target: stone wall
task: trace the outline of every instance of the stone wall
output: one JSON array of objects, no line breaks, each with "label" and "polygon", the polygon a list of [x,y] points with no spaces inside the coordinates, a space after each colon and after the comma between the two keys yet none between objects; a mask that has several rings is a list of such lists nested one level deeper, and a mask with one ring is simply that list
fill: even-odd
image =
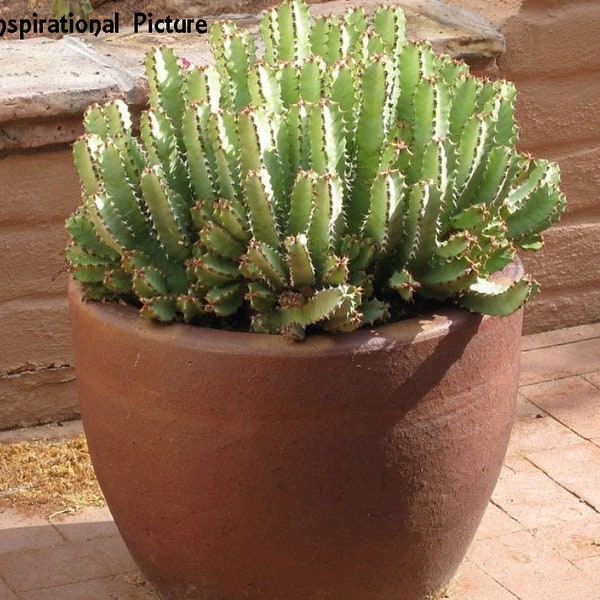
[{"label": "stone wall", "polygon": [[501,75],[515,82],[518,90],[517,116],[521,125],[522,149],[535,155],[559,161],[563,176],[563,189],[568,199],[568,209],[560,224],[547,232],[545,249],[533,255],[523,257],[526,267],[543,285],[542,293],[526,309],[525,332],[534,332],[600,320],[600,4],[595,0],[495,0],[485,5],[474,0],[448,0],[456,5],[476,7],[497,23],[506,39],[506,52],[499,62]]},{"label": "stone wall", "polygon": [[[175,47],[178,53],[195,62],[207,61],[206,45],[202,38],[191,40],[185,36],[161,36],[157,39],[125,33],[100,39],[86,39],[66,37],[59,41],[39,39],[0,42],[0,282],[0,429],[68,418],[77,414],[70,332],[65,292],[67,280],[64,264],[63,251],[67,238],[63,222],[79,202],[79,186],[71,158],[70,145],[80,132],[82,111],[92,102],[103,102],[119,96],[136,105],[144,103],[143,56],[148,46],[163,43]],[[403,0],[412,36],[430,39],[435,47],[459,57],[467,56],[482,72],[495,72],[496,57],[505,49],[503,37],[474,15],[450,9],[434,0]],[[378,0],[336,0],[313,9],[320,12],[341,11],[353,3],[374,6]],[[242,23],[256,30],[256,20],[248,16]]]},{"label": "stone wall", "polygon": [[[65,296],[66,278],[62,253],[66,240],[63,222],[79,201],[78,183],[72,164],[69,144],[79,132],[82,108],[94,100],[103,102],[118,95],[138,104],[142,98],[140,42],[126,36],[123,40],[89,45],[77,39],[25,43],[0,42],[0,282],[0,429],[71,417],[77,414],[69,327]],[[547,248],[536,257],[524,257],[528,267],[544,284],[544,292],[527,311],[526,331],[537,331],[600,319],[599,285],[600,211],[596,196],[600,188],[600,121],[598,117],[600,98],[600,5],[595,1],[563,3],[540,0],[493,0],[482,7],[474,0],[451,0],[457,6],[480,8],[503,29],[509,50],[500,64],[503,74],[516,81],[520,92],[518,108],[524,149],[561,161],[570,207],[564,222],[547,235]],[[402,4],[410,8],[409,21],[413,36],[430,38],[438,49],[468,57],[484,71],[494,73],[495,57],[504,49],[503,38],[471,15],[450,9],[436,0],[402,0]],[[194,48],[184,39],[186,57],[201,61],[206,52],[202,47]],[[338,0],[316,10],[342,10],[350,2]]]},{"label": "stone wall", "polygon": [[34,423],[41,420],[70,418],[76,414],[76,405],[69,324],[65,295],[66,277],[63,252],[67,239],[63,222],[78,202],[78,184],[69,148],[59,150],[49,150],[11,154],[0,157],[0,306],[0,427]]}]

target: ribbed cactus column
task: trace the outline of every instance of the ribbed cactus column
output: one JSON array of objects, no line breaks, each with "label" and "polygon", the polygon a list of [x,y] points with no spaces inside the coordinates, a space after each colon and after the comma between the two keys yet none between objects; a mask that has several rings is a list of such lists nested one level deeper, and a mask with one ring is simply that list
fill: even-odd
[{"label": "ribbed cactus column", "polygon": [[158,319],[208,323],[216,319],[259,332],[281,332],[301,339],[307,327],[346,332],[369,323],[399,318],[433,302],[453,302],[475,311],[498,315],[514,311],[538,289],[528,275],[516,282],[497,281],[492,276],[513,260],[517,249],[541,247],[541,232],[558,219],[564,207],[556,164],[519,155],[514,114],[515,89],[509,83],[485,81],[470,76],[465,65],[435,54],[428,43],[406,40],[404,15],[399,7],[380,7],[369,21],[361,9],[349,9],[343,17],[311,17],[305,3],[291,0],[265,14],[260,29],[264,54],[259,57],[252,36],[232,23],[217,23],[209,34],[215,66],[186,67],[167,48],[149,52],[146,63],[151,105],[141,116],[139,134],[133,131],[127,107],[119,101],[90,108],[85,117],[86,134],[74,144],[75,161],[82,181],[83,204],[67,224],[74,241],[67,251],[74,278],[83,283],[89,299],[123,298],[141,306],[143,315]]}]

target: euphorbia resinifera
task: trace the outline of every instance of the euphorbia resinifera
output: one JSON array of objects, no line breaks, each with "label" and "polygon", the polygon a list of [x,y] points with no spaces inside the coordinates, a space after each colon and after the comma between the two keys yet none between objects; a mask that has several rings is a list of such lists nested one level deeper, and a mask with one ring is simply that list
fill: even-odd
[{"label": "euphorbia resinifera", "polygon": [[516,148],[518,132],[514,119],[515,88],[505,81],[487,81],[471,76],[466,65],[434,52],[427,42],[406,40],[404,13],[396,6],[380,6],[369,20],[362,9],[351,8],[342,16],[311,17],[305,3],[293,0],[265,13],[261,23],[259,44],[248,32],[227,21],[214,24],[209,35],[215,65],[190,66],[165,47],[148,53],[149,105],[134,128],[127,105],[120,101],[90,107],[85,116],[85,133],[74,145],[75,163],[81,179],[83,203],[66,223],[73,240],[66,251],[73,277],[82,283],[88,299],[124,300],[140,306],[142,316],[229,327],[245,325],[255,332],[283,333],[300,339],[307,328],[341,332],[402,316],[438,302],[450,302],[481,313],[503,316],[519,308],[539,287],[528,275],[517,281],[493,280],[492,275],[514,260],[517,248],[536,249],[542,245],[541,232],[557,220],[564,208],[558,165],[519,154]]}]

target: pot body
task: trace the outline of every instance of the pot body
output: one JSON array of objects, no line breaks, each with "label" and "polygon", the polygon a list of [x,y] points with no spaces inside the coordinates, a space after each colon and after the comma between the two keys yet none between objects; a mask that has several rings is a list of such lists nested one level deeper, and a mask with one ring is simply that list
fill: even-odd
[{"label": "pot body", "polygon": [[517,393],[522,312],[503,318],[488,318],[451,308],[429,318],[415,319],[349,334],[315,336],[297,344],[276,336],[220,331],[180,325],[163,326],[140,319],[136,310],[123,306],[80,302],[80,288],[71,283],[70,299],[76,356],[77,381],[83,421],[95,470],[118,528],[145,577],[169,600],[416,600],[433,595],[448,583],[466,552],[495,486],[507,447]]}]

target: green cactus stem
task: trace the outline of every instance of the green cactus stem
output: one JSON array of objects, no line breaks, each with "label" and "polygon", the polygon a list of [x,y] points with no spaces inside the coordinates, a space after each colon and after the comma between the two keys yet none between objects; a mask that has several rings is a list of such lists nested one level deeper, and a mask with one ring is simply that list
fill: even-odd
[{"label": "green cactus stem", "polygon": [[74,161],[81,180],[82,204],[66,223],[72,239],[66,254],[73,277],[82,283],[87,298],[129,301],[141,307],[141,315],[162,321],[249,326],[255,332],[280,333],[299,340],[308,330],[345,331],[399,317],[435,303],[452,303],[489,315],[505,315],[517,309],[537,292],[538,286],[529,276],[505,285],[492,276],[512,261],[519,249],[539,249],[543,231],[558,220],[565,207],[557,164],[520,155],[514,113],[515,89],[509,82],[474,79],[465,65],[433,51],[429,44],[406,39],[404,14],[398,6],[379,6],[370,19],[362,9],[349,9],[344,15],[313,18],[301,0],[288,0],[265,13],[261,23],[259,44],[245,31],[228,22],[217,22],[209,32],[214,65],[186,66],[167,47],[152,50],[145,59],[150,101],[135,131],[128,108],[121,100],[93,106],[85,114],[83,136],[73,144]]}]

